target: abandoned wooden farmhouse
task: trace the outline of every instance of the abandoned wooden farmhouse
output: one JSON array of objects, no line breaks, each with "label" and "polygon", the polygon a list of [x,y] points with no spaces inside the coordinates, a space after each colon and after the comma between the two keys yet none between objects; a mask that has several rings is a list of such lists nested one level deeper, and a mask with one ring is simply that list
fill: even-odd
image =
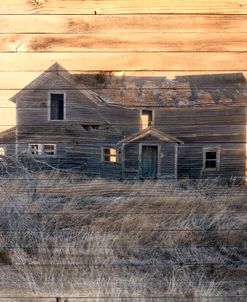
[{"label": "abandoned wooden farmhouse", "polygon": [[187,177],[192,178],[221,177],[225,178],[236,177],[243,179],[247,176],[246,157],[246,129],[247,83],[242,73],[183,76],[170,80],[163,77],[135,77],[115,76],[110,73],[86,74],[71,74],[60,65],[56,63],[10,99],[16,104],[16,127],[1,133],[0,142],[1,162],[6,158],[14,157],[24,161],[31,158],[58,168],[76,170],[87,175],[121,179],[156,178],[178,178]]}]

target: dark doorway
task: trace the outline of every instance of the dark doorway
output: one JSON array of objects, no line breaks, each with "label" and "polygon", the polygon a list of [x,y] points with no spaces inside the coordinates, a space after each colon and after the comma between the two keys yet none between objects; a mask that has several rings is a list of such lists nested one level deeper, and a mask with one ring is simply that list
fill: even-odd
[{"label": "dark doorway", "polygon": [[157,178],[158,162],[158,146],[142,146],[142,162],[141,173],[142,178]]}]

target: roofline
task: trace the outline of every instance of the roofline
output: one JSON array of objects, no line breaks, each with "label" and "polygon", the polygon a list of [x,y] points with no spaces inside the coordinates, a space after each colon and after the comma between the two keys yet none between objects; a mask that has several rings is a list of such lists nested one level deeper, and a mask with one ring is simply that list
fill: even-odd
[{"label": "roofline", "polygon": [[149,127],[145,129],[138,132],[123,139],[118,142],[117,145],[129,143],[133,142],[139,139],[144,137],[149,134],[153,135],[160,139],[160,140],[167,141],[167,140],[176,143],[181,144],[185,143],[184,142],[180,140],[173,136],[172,136],[160,131],[159,130],[152,127]]},{"label": "roofline", "polygon": [[14,126],[1,132],[0,133],[0,139],[3,135],[4,136],[16,130],[16,126]]}]

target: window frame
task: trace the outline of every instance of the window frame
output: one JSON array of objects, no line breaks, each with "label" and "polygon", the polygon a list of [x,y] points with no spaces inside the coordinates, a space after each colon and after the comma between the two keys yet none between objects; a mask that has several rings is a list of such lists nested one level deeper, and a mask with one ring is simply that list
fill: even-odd
[{"label": "window frame", "polygon": [[[42,144],[38,143],[30,143],[29,146],[28,150],[29,148],[29,154],[36,157],[37,156],[42,156],[43,151],[41,150],[44,148],[42,148]],[[32,151],[32,147],[33,145],[37,145],[38,147],[38,154],[33,154]],[[41,151],[39,155],[39,149]],[[40,146],[41,148],[39,148]]]},{"label": "window frame", "polygon": [[[103,163],[116,164],[119,162],[118,149],[114,146],[105,146],[101,148],[101,160]],[[106,156],[105,151],[107,149],[112,149],[116,150],[116,155],[112,155],[113,156],[115,156],[116,160],[115,162],[111,161],[111,160],[109,161],[105,160],[105,154]],[[111,156],[111,154],[109,154],[110,158]]]},{"label": "window frame", "polygon": [[[219,171],[220,169],[220,147],[203,147],[203,170],[206,171]],[[216,152],[216,158],[215,160],[211,160],[211,161],[215,161],[216,163],[216,167],[214,168],[207,168],[206,165],[207,158],[206,157],[206,153],[209,152]]]},{"label": "window frame", "polygon": [[[67,108],[66,104],[67,100],[66,99],[66,92],[64,91],[49,91],[48,96],[48,121],[55,122],[62,122],[66,120],[66,106]],[[62,94],[64,99],[63,100],[64,104],[63,109],[63,119],[61,120],[57,120],[51,119],[51,95],[54,94]]]},{"label": "window frame", "polygon": [[[47,157],[53,157],[57,155],[57,144],[46,143],[44,144],[43,145],[43,155]],[[45,153],[45,146],[54,146],[54,154],[49,154]]]},{"label": "window frame", "polygon": [[[29,153],[31,156],[38,157],[55,157],[57,154],[57,144],[51,143],[46,143],[42,144],[38,143],[30,143],[28,149],[29,149]],[[54,154],[46,154],[44,150],[45,150],[45,145],[53,145],[54,147]],[[39,154],[32,154],[32,145],[37,145],[41,147],[41,149],[40,147],[41,153]]]},{"label": "window frame", "polygon": [[[142,131],[154,125],[154,120],[155,116],[154,112],[156,112],[152,109],[141,109],[140,112],[140,130]],[[145,128],[142,127],[143,123],[142,125],[142,116],[144,115],[143,112],[144,111],[152,112],[151,113],[151,120],[150,125],[149,125]]]}]

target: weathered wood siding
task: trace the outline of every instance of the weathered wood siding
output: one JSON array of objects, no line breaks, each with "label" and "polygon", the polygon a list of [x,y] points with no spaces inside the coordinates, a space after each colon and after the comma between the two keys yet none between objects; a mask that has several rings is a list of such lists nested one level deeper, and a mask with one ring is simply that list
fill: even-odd
[{"label": "weathered wood siding", "polygon": [[[83,83],[107,99],[136,109],[124,109],[114,106],[97,106],[68,84],[60,81],[58,77],[47,82],[43,89],[35,92],[27,91],[26,97],[18,102],[18,127],[19,151],[27,150],[27,142],[56,142],[58,146],[59,165],[63,165],[66,159],[72,158],[74,163],[81,163],[82,157],[94,166],[93,173],[99,174],[101,170],[111,170],[111,166],[101,167],[100,158],[101,154],[100,147],[106,143],[114,144],[119,140],[139,130],[139,109],[155,106],[155,127],[184,141],[184,145],[179,146],[180,161],[179,170],[180,175],[188,173],[196,177],[200,174],[202,147],[207,144],[221,147],[221,157],[222,171],[227,174],[242,174],[246,160],[246,87],[245,78],[247,67],[246,37],[247,33],[246,8],[247,1],[194,1],[190,0],[180,1],[156,0],[151,2],[130,0],[122,1],[95,0],[76,1],[41,0],[37,1],[15,0],[0,3],[0,46],[0,96],[1,108],[0,113],[1,131],[16,124],[15,106],[6,100],[57,61],[77,77],[78,84]],[[64,90],[70,103],[66,113],[69,120],[65,122],[47,122],[47,109],[39,107],[41,102],[46,102],[50,88]],[[235,74],[240,73],[231,83],[226,75],[220,83],[213,78],[193,83],[194,79],[169,81],[173,77],[212,74]],[[104,118],[111,123],[111,128],[88,132],[81,127],[81,123],[105,123]],[[15,143],[11,142],[11,152],[15,150]],[[201,105],[206,107],[195,108]]]},{"label": "weathered wood siding", "polygon": [[[17,126],[18,153],[28,153],[28,143],[57,143],[57,158],[45,157],[40,159],[60,168],[74,168],[90,175],[119,178],[123,177],[130,178],[140,178],[139,144],[147,142],[160,144],[164,156],[160,161],[160,172],[159,177],[163,178],[172,177],[183,177],[191,177],[196,178],[212,176],[230,177],[234,176],[243,177],[245,170],[246,111],[244,107],[213,105],[206,107],[154,108],[154,119],[153,126],[163,132],[182,140],[184,144],[178,146],[178,162],[175,164],[175,144],[171,145],[171,152],[169,145],[154,138],[146,138],[126,146],[124,154],[123,172],[122,169],[121,156],[119,156],[119,163],[115,164],[102,162],[102,147],[114,146],[122,139],[140,130],[140,108],[126,108],[119,105],[114,105],[103,103],[96,104],[56,74],[52,73],[47,81],[42,84],[42,89],[35,89],[34,91],[25,93],[17,102],[18,128]],[[48,101],[50,91],[54,91],[54,84],[57,92],[63,92],[66,85],[66,121],[48,121],[49,106]],[[203,171],[203,147],[215,147],[220,148],[220,171]],[[99,125],[97,129],[89,129],[82,127],[86,125]],[[44,109],[39,105],[46,103]]]}]

